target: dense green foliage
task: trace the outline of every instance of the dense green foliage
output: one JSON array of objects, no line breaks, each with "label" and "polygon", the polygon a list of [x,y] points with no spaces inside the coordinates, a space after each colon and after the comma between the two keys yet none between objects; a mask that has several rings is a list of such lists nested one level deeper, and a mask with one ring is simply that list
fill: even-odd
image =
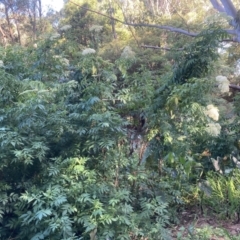
[{"label": "dense green foliage", "polygon": [[[168,41],[173,50],[168,52],[138,48],[134,41],[156,43],[159,36],[164,36],[164,32],[157,30],[151,30],[135,29],[121,28],[120,23],[114,23],[101,16],[93,16],[85,8],[93,7],[104,10],[106,14],[121,16],[121,7],[114,2],[112,6],[104,2],[91,1],[91,5],[80,0],[84,7],[79,9],[67,2],[64,15],[59,24],[60,34],[51,31],[36,41],[36,45],[22,46],[16,45],[1,47],[0,84],[0,239],[42,239],[56,240],[63,239],[109,239],[171,239],[171,225],[179,222],[182,209],[198,205],[203,212],[210,206],[217,217],[232,218],[236,213],[239,221],[239,178],[238,163],[239,116],[233,112],[233,117],[227,118],[225,114],[227,110],[223,106],[224,99],[232,96],[220,93],[216,87],[215,76],[223,73],[217,69],[222,60],[226,64],[226,57],[218,54],[219,43],[228,35],[218,26],[209,23],[197,38],[191,39],[180,38],[178,42]],[[154,17],[148,9],[145,19],[167,19],[165,12]],[[219,119],[208,114],[209,106],[218,111],[214,105],[221,109]],[[235,97],[235,109],[238,109],[239,98]],[[138,18],[142,16],[141,10],[145,7],[140,4]],[[176,15],[171,21],[177,22]],[[184,44],[180,52],[178,47]],[[220,201],[222,208],[217,208]],[[114,38],[116,33],[119,39]]]}]

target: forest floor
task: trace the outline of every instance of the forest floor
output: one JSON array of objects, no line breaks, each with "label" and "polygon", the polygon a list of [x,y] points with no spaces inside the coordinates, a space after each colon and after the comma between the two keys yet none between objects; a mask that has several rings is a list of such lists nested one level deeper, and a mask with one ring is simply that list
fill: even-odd
[{"label": "forest floor", "polygon": [[199,240],[240,240],[240,222],[237,222],[231,219],[223,220],[219,218],[215,217],[210,214],[201,214],[198,209],[189,209],[181,212],[179,219],[179,223],[175,227],[171,229],[173,239],[186,240],[194,239]]}]

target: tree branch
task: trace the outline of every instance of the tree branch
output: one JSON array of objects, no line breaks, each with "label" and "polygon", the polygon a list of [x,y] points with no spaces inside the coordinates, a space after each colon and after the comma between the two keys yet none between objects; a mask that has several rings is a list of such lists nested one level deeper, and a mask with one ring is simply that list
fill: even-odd
[{"label": "tree branch", "polygon": [[162,50],[171,51],[182,51],[185,49],[183,48],[173,49],[165,47],[161,47],[148,45],[141,45],[141,47],[146,48],[158,49]]},{"label": "tree branch", "polygon": [[136,27],[148,27],[162,29],[167,30],[173,32],[179,33],[193,37],[195,37],[199,34],[198,33],[190,32],[186,30],[170,26],[162,25],[151,24],[139,23],[130,23],[126,22],[123,24],[128,25]]},{"label": "tree branch", "polygon": [[226,13],[227,14],[233,18],[235,18],[237,13],[237,11],[233,4],[231,0],[221,0],[223,6]]},{"label": "tree branch", "polygon": [[[79,7],[88,11],[102,16],[107,18],[121,23],[125,25],[136,27],[143,27],[156,28],[178,33],[186,35],[191,37],[195,37],[199,35],[199,33],[191,32],[183,29],[165,25],[152,24],[140,23],[132,23],[123,21],[112,17],[97,11],[81,6],[73,1],[69,0],[69,2]],[[235,8],[231,2],[231,0],[221,0],[222,4],[223,4],[224,8],[218,3],[218,0],[210,0],[213,5],[217,10],[225,12],[231,16],[236,13],[236,9]],[[225,31],[229,34],[233,35],[237,35],[236,39],[228,39],[225,41],[233,41],[240,42],[240,37],[238,37],[239,34],[240,36],[240,33],[236,32],[236,30],[226,29]]]},{"label": "tree branch", "polygon": [[219,4],[218,0],[210,0],[213,6],[217,11],[221,12],[225,12],[225,11],[222,5],[220,4]]},{"label": "tree branch", "polygon": [[232,84],[229,84],[229,88],[230,88],[240,91],[240,86]]},{"label": "tree branch", "polygon": [[90,12],[92,12],[105,17],[112,20],[119,22],[125,25],[137,27],[149,27],[162,29],[172,31],[170,32],[175,32],[179,33],[193,37],[195,37],[199,34],[197,33],[191,32],[178,28],[177,28],[170,26],[161,25],[153,24],[137,23],[133,23],[125,22],[121,20],[114,18],[100,12],[93,10],[92,9],[81,6],[78,4],[70,0],[69,2],[77,6]]}]

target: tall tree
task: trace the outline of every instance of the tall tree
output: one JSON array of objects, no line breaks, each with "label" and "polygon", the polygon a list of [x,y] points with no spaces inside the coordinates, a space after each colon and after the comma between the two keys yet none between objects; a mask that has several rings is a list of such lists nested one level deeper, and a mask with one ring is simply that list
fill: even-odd
[{"label": "tall tree", "polygon": [[[38,22],[40,22],[42,17],[42,5],[41,0],[0,0],[0,3],[2,3],[4,7],[4,14],[7,25],[7,29],[4,30],[8,32],[9,33],[4,35],[9,37],[11,42],[17,42],[21,44],[22,42],[22,34],[24,33],[28,35],[33,39],[36,39],[36,37],[38,29]],[[29,32],[29,25],[31,26],[31,30]]]},{"label": "tall tree", "polygon": [[[232,0],[210,0],[211,3],[214,8],[220,13],[224,13],[232,20],[230,21],[229,22],[229,28],[225,30],[228,34],[232,35],[234,36],[230,39],[227,40],[231,41],[240,42],[240,11],[238,11],[234,5]],[[130,20],[125,17],[124,21],[112,17],[98,12],[93,10],[94,9],[88,9],[84,9],[104,16],[116,21],[123,23],[123,24],[135,27],[141,27],[156,28],[178,33],[186,35],[193,37],[195,37],[200,33],[196,32],[190,31],[187,29],[180,28],[168,25],[155,24],[147,23],[140,21],[140,23],[138,18],[131,18]],[[152,1],[144,1],[147,2],[149,7],[151,5]],[[77,5],[74,1],[70,0],[69,2],[74,4]],[[123,4],[128,4],[128,1],[123,1]]]}]

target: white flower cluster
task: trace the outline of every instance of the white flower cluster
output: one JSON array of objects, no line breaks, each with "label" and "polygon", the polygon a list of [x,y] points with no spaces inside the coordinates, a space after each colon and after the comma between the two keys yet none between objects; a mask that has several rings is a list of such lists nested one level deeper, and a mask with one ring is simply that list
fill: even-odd
[{"label": "white flower cluster", "polygon": [[229,83],[230,83],[227,78],[227,77],[219,75],[219,76],[216,77],[216,80],[218,84],[218,88],[220,89],[221,93],[224,93],[229,92]]},{"label": "white flower cluster", "polygon": [[58,30],[62,31],[66,31],[72,28],[72,26],[70,25],[65,25],[63,26]]},{"label": "white flower cluster", "polygon": [[94,32],[93,31],[97,32],[101,32],[103,28],[103,26],[97,25],[92,25],[89,29],[90,32]]},{"label": "white flower cluster", "polygon": [[123,51],[121,55],[122,58],[130,59],[134,59],[135,57],[135,52],[132,51],[131,47],[127,46],[126,46]]},{"label": "white flower cluster", "polygon": [[4,67],[4,63],[1,59],[0,62],[0,67]]},{"label": "white flower cluster", "polygon": [[60,60],[63,65],[65,66],[69,66],[69,60],[65,58],[61,58]]},{"label": "white flower cluster", "polygon": [[50,40],[54,40],[60,37],[61,35],[59,33],[55,33],[50,36]]},{"label": "white flower cluster", "polygon": [[219,112],[218,108],[211,104],[207,106],[205,112],[206,115],[216,121],[218,121],[219,117]]},{"label": "white flower cluster", "polygon": [[93,49],[91,48],[87,48],[82,51],[82,55],[94,54],[97,52]]},{"label": "white flower cluster", "polygon": [[53,58],[58,59],[59,59],[59,60],[62,65],[67,67],[68,65],[69,67],[69,60],[65,58],[63,58],[63,57],[59,55],[55,55],[54,57],[53,55]]},{"label": "white flower cluster", "polygon": [[206,131],[212,136],[216,137],[220,134],[221,130],[221,125],[218,123],[209,123],[207,126]]}]

